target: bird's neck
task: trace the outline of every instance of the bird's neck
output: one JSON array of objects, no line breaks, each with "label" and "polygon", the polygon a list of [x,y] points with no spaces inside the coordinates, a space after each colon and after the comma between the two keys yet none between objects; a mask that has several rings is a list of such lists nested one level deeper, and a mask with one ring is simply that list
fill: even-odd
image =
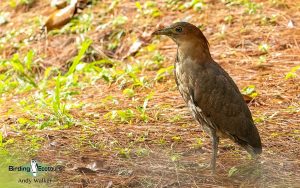
[{"label": "bird's neck", "polygon": [[180,62],[184,62],[184,60],[189,59],[195,62],[199,63],[203,63],[208,61],[212,58],[207,44],[202,42],[203,41],[194,41],[190,42],[183,42],[179,44],[178,43],[178,47],[177,56]]}]

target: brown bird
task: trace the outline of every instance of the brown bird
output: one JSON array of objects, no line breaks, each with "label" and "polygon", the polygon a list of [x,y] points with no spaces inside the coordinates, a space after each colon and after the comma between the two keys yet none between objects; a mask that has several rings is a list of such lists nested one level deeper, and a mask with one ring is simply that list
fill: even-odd
[{"label": "brown bird", "polygon": [[195,26],[186,22],[178,22],[166,28],[154,32],[153,35],[165,35],[171,38],[178,46],[175,64],[175,68],[174,72],[177,86],[184,100],[190,109],[194,118],[212,138],[212,147],[213,151],[210,165],[215,173],[216,164],[216,160],[219,141],[219,137],[229,138],[242,147],[253,156],[262,152],[261,140],[257,129],[252,118],[251,113],[238,88],[232,79],[225,70],[212,59],[209,49],[209,45],[207,40],[201,31]]}]

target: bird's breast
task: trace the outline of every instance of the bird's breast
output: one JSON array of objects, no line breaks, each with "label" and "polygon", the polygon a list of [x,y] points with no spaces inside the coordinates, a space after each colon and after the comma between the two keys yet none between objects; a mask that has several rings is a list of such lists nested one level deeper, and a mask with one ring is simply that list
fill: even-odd
[{"label": "bird's breast", "polygon": [[189,96],[189,77],[185,69],[183,64],[179,62],[176,62],[175,65],[175,77],[177,86],[179,91],[186,103],[188,102]]},{"label": "bird's breast", "polygon": [[195,76],[193,68],[198,65],[195,62],[195,60],[189,57],[182,57],[180,51],[178,51],[176,60],[175,65],[175,70],[174,70],[176,81],[179,91],[183,97],[186,103],[187,103],[190,98],[191,93],[194,88],[195,82]]},{"label": "bird's breast", "polygon": [[193,63],[192,59],[185,59],[184,61],[180,61],[180,58],[177,57],[177,60],[175,64],[175,76],[178,89],[182,96],[188,107],[192,113],[193,116],[199,124],[201,124],[204,130],[209,134],[211,134],[211,130],[216,128],[215,127],[208,117],[205,116],[200,106],[196,105],[194,101],[195,87],[195,77],[193,77],[194,70]]}]

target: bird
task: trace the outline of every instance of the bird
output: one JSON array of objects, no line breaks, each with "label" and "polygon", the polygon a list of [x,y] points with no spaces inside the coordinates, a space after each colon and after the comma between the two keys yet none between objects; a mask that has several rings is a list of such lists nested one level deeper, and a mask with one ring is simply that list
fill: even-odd
[{"label": "bird", "polygon": [[178,89],[185,102],[190,110],[194,118],[202,127],[204,131],[210,135],[212,142],[212,154],[210,164],[213,173],[216,173],[216,164],[219,141],[220,138],[229,138],[243,148],[255,158],[262,153],[262,148],[261,139],[258,130],[253,121],[251,113],[240,92],[236,84],[226,71],[212,58],[209,48],[209,42],[199,28],[192,24],[187,22],[177,22],[169,26],[155,31],[151,35],[165,35],[172,39],[177,45],[177,52],[174,67],[175,80]]}]

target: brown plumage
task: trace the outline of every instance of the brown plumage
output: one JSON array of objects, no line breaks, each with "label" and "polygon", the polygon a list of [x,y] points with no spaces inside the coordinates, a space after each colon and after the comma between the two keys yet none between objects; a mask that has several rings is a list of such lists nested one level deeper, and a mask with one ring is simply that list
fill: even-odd
[{"label": "brown plumage", "polygon": [[192,112],[194,118],[212,138],[213,150],[211,162],[211,168],[215,171],[217,152],[219,137],[229,138],[241,146],[252,155],[259,154],[262,152],[261,140],[257,129],[252,119],[251,113],[238,88],[227,72],[212,59],[209,49],[208,41],[200,30],[195,26],[186,22],[178,22],[166,28],[157,31],[152,34],[157,35],[167,35],[178,45],[175,67],[175,77],[178,88],[184,100]]}]

